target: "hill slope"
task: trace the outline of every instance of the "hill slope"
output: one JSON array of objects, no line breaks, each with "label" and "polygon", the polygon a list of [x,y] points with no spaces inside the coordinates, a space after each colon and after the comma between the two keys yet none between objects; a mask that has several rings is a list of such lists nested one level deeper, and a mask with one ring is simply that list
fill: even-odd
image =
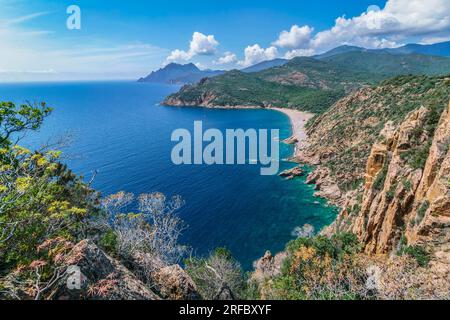
[{"label": "hill slope", "polygon": [[301,57],[295,58],[284,65],[253,73],[245,73],[234,70],[210,79],[205,79],[196,85],[183,87],[179,92],[168,97],[164,101],[165,105],[190,106],[203,106],[207,107],[222,106],[231,107],[235,106],[284,107],[290,107],[320,113],[324,111],[335,102],[350,92],[362,86],[373,84],[395,75],[410,74],[419,74],[436,75],[450,72],[450,58],[415,55],[399,55],[376,52],[361,52],[352,50],[346,52],[321,59]]}]

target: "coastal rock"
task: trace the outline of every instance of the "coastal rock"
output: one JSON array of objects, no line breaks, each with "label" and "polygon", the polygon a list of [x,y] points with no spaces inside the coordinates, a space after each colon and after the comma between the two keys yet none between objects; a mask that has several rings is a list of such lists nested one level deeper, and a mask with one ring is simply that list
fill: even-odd
[{"label": "coastal rock", "polygon": [[[163,102],[164,105],[173,106],[194,106],[213,107],[217,104],[214,103],[215,99],[216,101],[217,95],[212,92],[207,91],[193,100],[189,101],[182,100],[179,96],[173,95],[167,97]],[[191,86],[187,85],[181,89],[181,93],[182,92]]]},{"label": "coastal rock", "polygon": [[318,190],[314,195],[317,197],[321,197],[326,199],[330,201],[330,203],[337,205],[341,205],[343,201],[343,195],[337,184],[333,180],[330,176],[328,168],[324,167],[317,167],[313,172],[309,174],[306,180],[306,184],[315,184],[315,190]]},{"label": "coastal rock", "polygon": [[338,186],[334,184],[330,184],[332,185],[322,185],[320,186],[320,190],[314,194],[316,197],[320,197],[331,200],[332,201],[338,201],[342,198],[342,194]]},{"label": "coastal rock", "polygon": [[286,144],[293,145],[298,143],[299,141],[297,137],[295,136],[293,136],[289,138],[284,140],[283,142]]},{"label": "coastal rock", "polygon": [[284,171],[279,174],[280,177],[284,177],[288,180],[295,179],[293,178],[301,176],[305,173],[304,172],[301,166],[298,166]]}]

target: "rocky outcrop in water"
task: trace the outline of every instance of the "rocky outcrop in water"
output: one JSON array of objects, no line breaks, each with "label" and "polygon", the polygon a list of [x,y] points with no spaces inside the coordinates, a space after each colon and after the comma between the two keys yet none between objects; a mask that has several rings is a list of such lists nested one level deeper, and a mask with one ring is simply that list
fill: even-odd
[{"label": "rocky outcrop in water", "polygon": [[291,180],[304,174],[304,172],[301,166],[297,166],[291,169],[288,169],[280,173],[279,176],[282,177],[286,178],[287,180]]}]

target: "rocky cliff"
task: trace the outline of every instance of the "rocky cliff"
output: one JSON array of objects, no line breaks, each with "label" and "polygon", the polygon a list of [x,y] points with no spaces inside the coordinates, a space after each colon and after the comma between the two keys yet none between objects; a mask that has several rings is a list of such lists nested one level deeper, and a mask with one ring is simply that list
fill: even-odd
[{"label": "rocky cliff", "polygon": [[397,252],[406,246],[419,246],[431,254],[434,264],[450,271],[450,151],[450,131],[449,78],[420,79],[416,77],[411,79],[400,78],[377,88],[366,88],[340,101],[328,112],[314,121],[309,130],[311,146],[300,155],[301,160],[317,165],[316,171],[307,180],[319,184],[317,196],[325,196],[343,208],[333,225],[323,231],[328,234],[344,231],[355,233],[363,243],[365,252],[369,254],[389,254]]}]

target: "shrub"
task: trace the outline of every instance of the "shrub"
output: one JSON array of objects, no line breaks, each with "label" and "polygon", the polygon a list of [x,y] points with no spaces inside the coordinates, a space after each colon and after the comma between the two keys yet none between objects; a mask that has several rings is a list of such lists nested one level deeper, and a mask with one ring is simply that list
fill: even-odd
[{"label": "shrub", "polygon": [[425,267],[429,264],[430,260],[430,255],[425,248],[424,248],[420,246],[405,246],[400,253],[402,255],[408,255],[414,258],[421,267]]},{"label": "shrub", "polygon": [[[204,299],[214,300],[226,298],[235,299],[240,299],[245,297],[246,293],[246,287],[242,270],[240,265],[233,257],[230,251],[224,248],[218,248],[206,258],[190,258],[185,261],[186,270],[196,284],[201,295]],[[246,294],[256,295],[250,287]]]},{"label": "shrub", "polygon": [[428,158],[431,145],[431,144],[430,140],[424,144],[411,149],[407,151],[402,154],[402,158],[407,161],[408,165],[412,167],[414,169],[423,169],[425,166],[426,162]]},{"label": "shrub", "polygon": [[373,188],[376,190],[380,191],[383,189],[387,175],[388,169],[387,160],[382,169],[377,175],[373,184]]},{"label": "shrub", "polygon": [[427,200],[425,200],[420,206],[417,212],[416,223],[419,224],[420,224],[424,217],[430,205],[429,201]]},{"label": "shrub", "polygon": [[403,187],[404,187],[406,191],[410,192],[412,189],[412,185],[411,181],[410,181],[405,178],[403,178],[402,181]]}]

